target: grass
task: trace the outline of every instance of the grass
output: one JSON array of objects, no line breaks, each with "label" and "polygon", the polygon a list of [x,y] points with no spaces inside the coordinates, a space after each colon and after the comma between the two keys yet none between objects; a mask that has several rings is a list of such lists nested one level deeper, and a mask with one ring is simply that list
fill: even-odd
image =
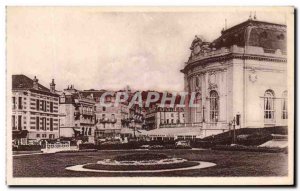
[{"label": "grass", "polygon": [[48,154],[25,156],[13,156],[13,176],[18,177],[109,177],[124,176],[128,177],[133,176],[169,176],[176,177],[180,176],[191,177],[202,177],[206,176],[213,177],[260,176],[287,176],[288,170],[288,155],[283,153],[267,153],[255,152],[233,151],[205,150],[152,150],[151,153],[155,154],[162,153],[171,157],[182,158],[192,161],[204,161],[216,163],[218,165],[205,169],[197,169],[184,171],[180,171],[148,173],[140,173],[136,174],[128,173],[102,173],[69,171],[65,170],[66,167],[80,164],[95,163],[100,160],[107,159],[111,159],[122,154],[149,153],[149,151],[135,151],[128,150],[124,151],[105,151],[77,153],[64,153]]}]

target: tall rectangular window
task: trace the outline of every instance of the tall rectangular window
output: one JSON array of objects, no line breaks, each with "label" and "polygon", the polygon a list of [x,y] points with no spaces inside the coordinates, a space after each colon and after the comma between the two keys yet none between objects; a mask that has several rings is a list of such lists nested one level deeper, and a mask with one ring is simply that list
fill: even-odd
[{"label": "tall rectangular window", "polygon": [[15,115],[12,115],[12,129],[15,130],[16,129],[15,120]]},{"label": "tall rectangular window", "polygon": [[12,98],[13,109],[16,109],[16,99],[17,98],[13,97]]},{"label": "tall rectangular window", "polygon": [[18,109],[22,109],[22,97],[19,97],[18,100]]},{"label": "tall rectangular window", "polygon": [[53,131],[53,118],[50,118],[50,131]]},{"label": "tall rectangular window", "polygon": [[50,111],[52,114],[53,110],[53,102],[50,102]]},{"label": "tall rectangular window", "polygon": [[45,104],[46,101],[41,100],[40,103],[41,101],[41,107],[42,105],[41,110],[42,111],[46,111]]},{"label": "tall rectangular window", "polygon": [[41,130],[46,130],[46,118],[44,117],[40,119],[41,121]]},{"label": "tall rectangular window", "polygon": [[44,121],[44,130],[47,130],[47,126],[46,121],[47,120],[45,116]]},{"label": "tall rectangular window", "polygon": [[22,116],[20,114],[18,117],[18,130],[22,130]]},{"label": "tall rectangular window", "polygon": [[41,117],[40,119],[41,123],[40,129],[43,130],[44,130],[44,118]]},{"label": "tall rectangular window", "polygon": [[40,103],[38,99],[36,101],[36,110],[39,110],[40,108]]},{"label": "tall rectangular window", "polygon": [[36,129],[39,130],[40,128],[40,124],[39,117],[36,117]]}]

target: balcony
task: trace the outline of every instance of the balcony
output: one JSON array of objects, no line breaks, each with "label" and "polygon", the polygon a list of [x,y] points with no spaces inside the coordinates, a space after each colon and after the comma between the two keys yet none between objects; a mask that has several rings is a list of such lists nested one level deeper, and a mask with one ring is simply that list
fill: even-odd
[{"label": "balcony", "polygon": [[18,109],[19,110],[23,109],[23,105],[17,105],[19,106],[15,105],[12,105],[12,109],[14,110]]},{"label": "balcony", "polygon": [[186,123],[168,124],[160,124],[160,128],[182,128],[187,127],[191,128],[192,127],[196,127],[205,129],[218,130],[229,130],[230,128],[228,123],[226,122],[199,122],[195,123]]},{"label": "balcony", "polygon": [[173,128],[188,127],[202,127],[203,123],[174,123],[172,124],[160,124],[160,128]]},{"label": "balcony", "polygon": [[111,124],[112,123],[116,123],[117,121],[117,119],[113,118],[115,119],[110,119]]},{"label": "balcony", "polygon": [[80,114],[85,115],[93,115],[95,114],[91,111],[83,111],[81,112],[80,113]]},{"label": "balcony", "polygon": [[112,119],[106,118],[102,118],[98,121],[101,123],[116,123],[117,121],[118,120],[114,118]]},{"label": "balcony", "polygon": [[269,119],[265,118],[264,120],[264,124],[267,126],[272,126],[276,124],[276,122],[275,118],[271,118]]}]

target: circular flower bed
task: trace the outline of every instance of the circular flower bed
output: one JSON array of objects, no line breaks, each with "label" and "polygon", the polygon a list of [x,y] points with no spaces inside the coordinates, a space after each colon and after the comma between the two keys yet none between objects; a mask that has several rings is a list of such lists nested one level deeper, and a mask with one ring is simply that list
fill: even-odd
[{"label": "circular flower bed", "polygon": [[158,160],[170,158],[167,155],[163,154],[156,154],[148,153],[144,153],[142,154],[135,154],[121,155],[114,157],[113,160],[120,161],[137,161],[154,160]]},{"label": "circular flower bed", "polygon": [[146,170],[154,170],[173,169],[190,167],[194,166],[199,165],[199,162],[189,161],[185,159],[177,158],[171,158],[164,154],[157,154],[146,153],[142,154],[137,154],[123,155],[117,156],[112,159],[107,159],[96,162],[98,163],[92,164],[88,164],[82,166],[86,169],[99,170],[123,171]]}]

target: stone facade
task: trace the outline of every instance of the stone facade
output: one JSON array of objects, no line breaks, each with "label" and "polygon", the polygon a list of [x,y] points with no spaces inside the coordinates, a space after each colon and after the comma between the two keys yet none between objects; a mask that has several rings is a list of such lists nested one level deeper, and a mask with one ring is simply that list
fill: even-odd
[{"label": "stone facade", "polygon": [[206,128],[217,129],[229,129],[229,124],[233,119],[238,120],[238,127],[252,127],[287,126],[287,68],[286,45],[286,26],[249,19],[245,22],[223,31],[221,36],[210,44],[197,37],[194,40],[191,47],[191,55],[182,72],[184,73],[185,91],[192,92],[197,92],[196,99],[200,105],[198,108],[192,108],[187,105],[186,110],[186,122],[191,123],[202,122]]},{"label": "stone facade", "polygon": [[59,109],[60,117],[60,138],[72,138],[81,139],[86,141],[90,143],[94,143],[95,137],[95,101],[90,97],[85,97],[77,90],[72,86],[66,89],[61,93],[60,98],[60,105]]},{"label": "stone facade", "polygon": [[145,116],[148,130],[153,129],[176,126],[180,124],[185,123],[185,113],[183,108],[174,106],[175,107],[170,107],[166,105],[165,107],[159,107],[158,104],[157,105],[153,107],[148,109]]}]

